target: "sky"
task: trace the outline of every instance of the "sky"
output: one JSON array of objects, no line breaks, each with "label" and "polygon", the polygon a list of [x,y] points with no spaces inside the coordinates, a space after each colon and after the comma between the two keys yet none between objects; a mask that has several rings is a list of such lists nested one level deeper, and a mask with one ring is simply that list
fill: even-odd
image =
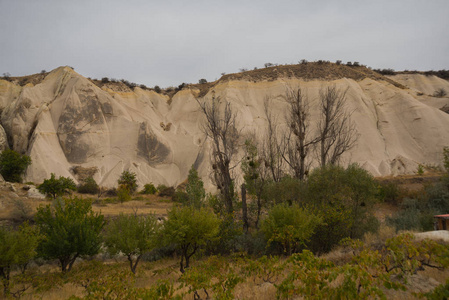
[{"label": "sky", "polygon": [[391,68],[397,70],[432,70],[449,69],[449,0],[378,0],[374,1],[356,0],[327,1],[323,0],[304,1],[298,0],[247,0],[197,1],[167,0],[163,1],[145,0],[118,1],[114,0],[0,0],[0,74],[9,73],[13,76],[29,75],[67,65],[85,77],[124,79],[151,87],[157,85],[161,87],[176,86],[182,83],[196,83],[203,78],[210,81],[220,78],[222,73],[236,73],[242,68],[250,69],[263,67],[264,63],[295,64],[302,60],[356,61],[373,68]]}]

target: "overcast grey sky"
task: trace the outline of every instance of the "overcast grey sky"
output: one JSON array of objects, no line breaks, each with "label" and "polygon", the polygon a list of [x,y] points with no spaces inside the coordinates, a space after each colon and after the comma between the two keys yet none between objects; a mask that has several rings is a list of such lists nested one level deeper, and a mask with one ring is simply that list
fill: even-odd
[{"label": "overcast grey sky", "polygon": [[196,83],[201,77],[211,81],[220,77],[222,72],[233,73],[243,68],[263,67],[263,63],[296,63],[303,58],[311,61],[319,59],[327,60],[358,61],[374,68],[392,68],[398,70],[410,70],[449,69],[449,0],[408,0],[399,1],[389,0],[367,1],[360,0],[320,1],[281,0],[197,1],[167,0],[163,1],[141,0],[116,1],[112,0],[69,1],[63,0],[0,0],[0,74],[7,72],[14,76],[36,73],[44,69],[48,71],[62,65],[69,65],[82,75],[95,78],[108,77],[127,80],[150,86],[158,85],[165,87],[182,83]]}]

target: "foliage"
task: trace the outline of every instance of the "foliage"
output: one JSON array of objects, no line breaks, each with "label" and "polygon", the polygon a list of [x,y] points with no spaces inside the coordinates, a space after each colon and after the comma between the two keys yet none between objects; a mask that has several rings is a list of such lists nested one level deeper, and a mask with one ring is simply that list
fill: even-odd
[{"label": "foliage", "polygon": [[424,174],[424,170],[423,165],[419,164],[417,170],[417,174],[420,175],[420,176]]},{"label": "foliage", "polygon": [[379,187],[378,196],[381,201],[393,204],[397,204],[400,199],[400,196],[402,192],[397,183],[393,182],[380,182]]},{"label": "foliage", "polygon": [[200,79],[199,82],[199,84],[203,84],[207,83],[207,80],[205,79]]},{"label": "foliage", "polygon": [[118,199],[120,202],[121,203],[129,201],[131,201],[132,198],[130,193],[132,193],[126,187],[121,185],[117,190],[117,195]]},{"label": "foliage", "polygon": [[210,293],[214,295],[213,299],[235,299],[233,294],[235,287],[245,279],[241,271],[242,263],[230,263],[229,259],[218,256],[212,256],[198,265],[190,268],[184,272],[179,280],[184,286],[189,286],[188,294],[194,293],[194,299],[200,299],[200,291],[204,292],[206,295],[206,299],[209,299]]},{"label": "foliage", "polygon": [[279,182],[271,181],[266,184],[264,188],[263,192],[261,196],[267,204],[277,204],[286,203],[290,205],[294,203],[298,203],[300,201],[299,197],[303,194],[303,186],[301,181],[295,178],[288,176],[284,176]]},{"label": "foliage", "polygon": [[98,185],[92,176],[89,176],[89,177],[85,179],[83,183],[78,186],[78,191],[79,193],[88,194],[97,194],[100,190],[99,186]]},{"label": "foliage", "polygon": [[329,165],[313,170],[308,179],[304,188],[302,201],[322,217],[323,225],[319,226],[316,233],[313,238],[313,246],[316,251],[329,251],[333,245],[337,244],[341,239],[346,237],[359,238],[366,232],[376,230],[378,225],[369,213],[376,200],[377,186],[372,175],[360,167],[356,164],[351,164],[345,169],[339,166]]},{"label": "foliage", "polygon": [[161,197],[173,197],[175,193],[175,191],[174,187],[168,187],[164,185],[159,185],[157,188],[159,192],[158,195]]},{"label": "foliage", "polygon": [[200,177],[199,178],[198,173],[194,166],[192,165],[191,169],[189,171],[187,183],[186,187],[186,191],[188,199],[188,205],[197,208],[199,208],[204,205],[205,193],[204,184]]},{"label": "foliage", "polygon": [[59,196],[62,196],[69,193],[76,190],[76,185],[72,179],[61,176],[57,179],[55,178],[55,174],[51,173],[50,179],[45,179],[43,183],[37,187],[39,191],[44,194],[48,197],[52,197],[54,199]]},{"label": "foliage", "polygon": [[134,172],[124,171],[123,171],[118,181],[119,187],[121,186],[122,187],[128,190],[129,193],[132,194],[136,191],[138,186],[137,183],[136,175]]},{"label": "foliage", "polygon": [[182,272],[189,267],[190,258],[203,246],[209,241],[216,238],[219,228],[220,221],[213,212],[205,208],[197,209],[190,207],[185,207],[179,208],[175,207],[170,211],[168,213],[168,219],[164,224],[163,234],[167,244],[175,244],[177,248],[181,251],[180,271]]},{"label": "foliage", "polygon": [[36,230],[26,223],[20,226],[19,231],[10,231],[0,226],[0,274],[4,289],[4,294],[8,295],[10,291],[10,279],[11,267],[19,265],[25,265],[37,255],[36,250],[39,240],[39,236]]},{"label": "foliage", "polygon": [[93,212],[90,201],[76,198],[72,199],[59,199],[55,201],[53,205],[41,206],[37,209],[35,220],[44,238],[39,245],[38,250],[41,255],[47,259],[58,259],[61,265],[62,272],[70,271],[76,259],[83,256],[90,256],[98,253],[100,249],[101,243],[100,233],[104,225],[104,219],[103,215]]},{"label": "foliage", "polygon": [[126,215],[121,213],[116,219],[110,221],[110,222],[106,227],[104,240],[109,252],[114,255],[120,253],[126,256],[130,264],[131,271],[135,274],[137,265],[143,254],[149,252],[157,246],[159,227],[157,220],[153,215],[146,216]]},{"label": "foliage", "polygon": [[268,240],[268,244],[275,243],[279,243],[282,247],[284,253],[290,255],[300,249],[300,247],[304,247],[306,243],[314,233],[315,229],[321,222],[321,218],[306,210],[301,208],[296,204],[289,206],[285,204],[279,204],[270,209],[268,216],[262,223],[262,229]]},{"label": "foliage", "polygon": [[141,192],[141,194],[156,194],[157,190],[153,183],[149,183],[144,185],[144,189]]},{"label": "foliage", "polygon": [[31,163],[31,158],[26,155],[22,155],[14,150],[6,149],[0,153],[0,173],[6,181],[13,182],[22,182],[22,176],[25,172],[27,168]]}]

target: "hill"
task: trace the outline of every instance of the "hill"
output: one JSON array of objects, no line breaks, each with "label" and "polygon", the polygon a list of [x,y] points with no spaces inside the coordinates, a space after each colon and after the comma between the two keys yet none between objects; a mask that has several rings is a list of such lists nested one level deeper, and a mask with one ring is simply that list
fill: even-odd
[{"label": "hill", "polygon": [[[355,122],[359,138],[356,146],[344,156],[344,163],[357,162],[376,176],[415,173],[419,164],[432,166],[441,164],[442,147],[449,145],[449,115],[439,109],[449,104],[449,98],[432,96],[437,89],[449,90],[449,82],[434,75],[412,74],[381,75],[363,66],[338,65],[326,62],[318,62],[289,66],[278,66],[226,75],[212,83],[183,85],[177,88],[159,92],[155,90],[126,83],[87,79],[69,67],[61,67],[49,72],[0,81],[1,124],[5,131],[3,137],[11,148],[30,155],[33,162],[26,173],[26,180],[40,183],[52,173],[77,179],[76,170],[94,170],[96,181],[103,186],[116,186],[121,171],[129,169],[137,174],[139,186],[149,182],[173,186],[184,181],[192,164],[197,167],[208,188],[212,187],[209,177],[211,170],[209,158],[210,146],[202,130],[202,116],[196,98],[210,99],[214,95],[230,102],[238,116],[237,124],[243,135],[252,134],[261,137],[265,136],[267,120],[264,111],[264,99],[268,97],[274,114],[283,122],[286,106],[284,94],[287,86],[304,88],[312,102],[311,118],[318,116],[315,103],[321,88],[332,85],[341,90],[347,90],[347,109],[352,112],[351,119]],[[241,168],[236,168],[237,175]]]}]

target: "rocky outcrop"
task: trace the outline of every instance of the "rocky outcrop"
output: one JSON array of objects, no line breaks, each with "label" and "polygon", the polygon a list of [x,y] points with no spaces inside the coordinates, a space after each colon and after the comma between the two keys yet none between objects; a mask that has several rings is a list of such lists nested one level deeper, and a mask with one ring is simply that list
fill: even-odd
[{"label": "rocky outcrop", "polygon": [[[324,80],[313,78],[297,78],[286,71],[273,77],[259,78],[229,76],[206,87],[210,90],[192,86],[180,90],[173,97],[142,89],[113,89],[109,84],[100,87],[67,67],[61,67],[49,73],[41,83],[21,87],[0,79],[0,96],[1,122],[6,134],[0,129],[0,148],[10,145],[14,150],[31,155],[32,164],[27,170],[26,181],[41,182],[52,173],[78,180],[79,176],[74,173],[75,168],[94,170],[94,179],[102,186],[115,187],[122,170],[129,170],[137,174],[139,186],[151,182],[157,184],[176,185],[184,181],[191,166],[197,167],[207,186],[211,187],[209,176],[211,169],[209,157],[209,144],[202,130],[202,115],[195,97],[205,94],[204,99],[211,99],[212,95],[230,101],[237,114],[237,124],[243,135],[250,134],[262,137],[265,133],[267,122],[263,107],[264,99],[268,97],[272,108],[281,124],[284,120],[286,105],[284,95],[286,86],[301,86],[313,102],[317,100],[321,87],[333,85],[342,90],[347,89],[347,109],[352,112],[351,118],[355,122],[359,136],[357,144],[344,158],[344,163],[357,162],[375,175],[414,173],[419,164],[441,164],[442,148],[449,145],[449,115],[439,109],[449,103],[449,97],[437,98],[427,94],[441,87],[449,91],[449,82],[430,76],[407,74],[408,77],[383,77],[367,70],[365,75],[355,69],[350,77],[344,77],[344,69]],[[312,103],[311,119],[317,119],[317,107]],[[234,169],[237,175],[241,171],[238,167]]]}]

